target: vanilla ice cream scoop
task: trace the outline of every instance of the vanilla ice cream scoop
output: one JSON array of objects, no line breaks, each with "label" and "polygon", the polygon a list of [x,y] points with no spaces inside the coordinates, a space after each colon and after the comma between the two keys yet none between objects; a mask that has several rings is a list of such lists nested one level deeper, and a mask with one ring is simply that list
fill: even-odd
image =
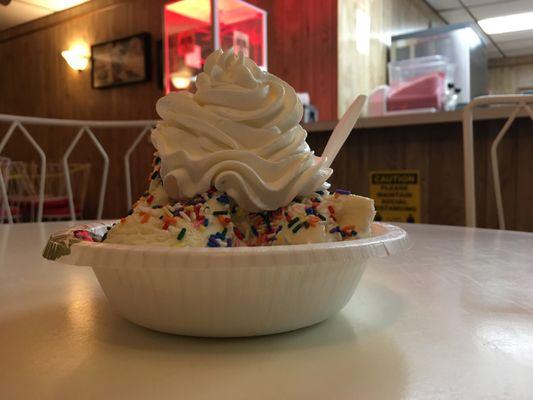
[{"label": "vanilla ice cream scoop", "polygon": [[203,71],[196,80],[197,92],[193,94],[188,92],[170,93],[157,102],[156,109],[162,120],[152,132],[152,141],[161,159],[160,172],[166,194],[173,199],[191,198],[213,187],[228,194],[241,207],[250,212],[273,210],[288,204],[298,195],[308,195],[324,186],[332,170],[324,165],[325,160],[315,156],[305,141],[307,133],[299,124],[303,111],[302,105],[293,88],[278,77],[263,71],[250,59],[230,51],[216,50],[207,59]]}]

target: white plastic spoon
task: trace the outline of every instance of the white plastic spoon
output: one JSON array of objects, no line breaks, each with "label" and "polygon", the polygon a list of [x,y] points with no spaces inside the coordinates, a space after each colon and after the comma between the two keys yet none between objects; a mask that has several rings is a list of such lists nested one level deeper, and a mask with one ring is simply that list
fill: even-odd
[{"label": "white plastic spoon", "polygon": [[324,166],[325,168],[330,166],[345,142],[352,130],[359,117],[367,97],[364,95],[359,95],[349,107],[335,128],[330,137],[322,154],[321,158],[327,157]]}]

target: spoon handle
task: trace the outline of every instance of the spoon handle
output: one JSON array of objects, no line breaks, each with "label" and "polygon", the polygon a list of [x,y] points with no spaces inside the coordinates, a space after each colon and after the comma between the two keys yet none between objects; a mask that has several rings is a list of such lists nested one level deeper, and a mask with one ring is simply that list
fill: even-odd
[{"label": "spoon handle", "polygon": [[367,97],[364,95],[359,95],[353,102],[347,110],[333,131],[326,145],[324,152],[322,153],[322,157],[327,157],[324,166],[329,167],[332,163],[348,137],[359,117]]}]

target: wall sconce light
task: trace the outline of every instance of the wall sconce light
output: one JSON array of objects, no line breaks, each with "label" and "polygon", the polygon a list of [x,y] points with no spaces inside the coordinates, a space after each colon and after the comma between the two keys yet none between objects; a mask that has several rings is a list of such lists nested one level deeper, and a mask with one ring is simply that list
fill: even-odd
[{"label": "wall sconce light", "polygon": [[177,89],[184,89],[188,88],[191,82],[191,77],[181,76],[172,76],[171,78],[171,82],[173,86]]},{"label": "wall sconce light", "polygon": [[82,44],[74,44],[70,49],[62,51],[61,54],[66,61],[70,67],[76,70],[81,71],[87,68],[90,57],[89,52],[86,45]]},{"label": "wall sconce light", "polygon": [[186,68],[184,68],[178,72],[170,75],[170,80],[174,88],[177,89],[181,90],[186,89],[190,86],[191,82],[195,81],[190,71]]}]

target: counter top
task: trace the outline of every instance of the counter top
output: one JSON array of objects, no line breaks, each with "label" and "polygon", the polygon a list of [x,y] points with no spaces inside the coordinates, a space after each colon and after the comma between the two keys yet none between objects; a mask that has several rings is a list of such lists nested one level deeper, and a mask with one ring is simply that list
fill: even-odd
[{"label": "counter top", "polygon": [[341,312],[321,324],[289,333],[262,337],[220,340],[181,337],[154,332],[129,323],[112,311],[90,268],[68,266],[43,260],[40,253],[48,235],[69,225],[60,223],[0,225],[0,391],[2,399],[185,399],[189,400],[336,399],[531,399],[533,358],[533,254],[531,233],[412,224],[404,225],[413,241],[413,248],[405,255],[371,259],[355,295]]},{"label": "counter top", "polygon": [[[376,117],[361,117],[357,122],[356,127],[361,129],[417,125],[451,123],[460,123],[462,120],[462,109],[449,112],[442,111],[431,113],[423,113],[396,115],[391,115]],[[507,119],[514,107],[491,107],[489,108],[480,108],[475,110],[475,120]],[[303,124],[304,128],[309,132],[331,132],[339,121],[320,121],[316,123]],[[527,117],[527,112],[520,112],[518,117]]]}]

